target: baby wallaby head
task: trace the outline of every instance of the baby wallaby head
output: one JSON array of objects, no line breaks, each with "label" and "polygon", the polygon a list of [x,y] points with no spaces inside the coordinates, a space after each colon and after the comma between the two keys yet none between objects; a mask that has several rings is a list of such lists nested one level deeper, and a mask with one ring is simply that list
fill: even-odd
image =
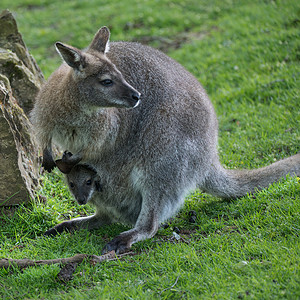
[{"label": "baby wallaby head", "polygon": [[86,204],[92,197],[95,193],[103,191],[102,190],[100,182],[100,178],[96,171],[92,166],[85,164],[79,164],[74,166],[70,172],[66,176],[67,180],[70,190],[78,203],[81,205]]},{"label": "baby wallaby head", "polygon": [[62,58],[72,69],[72,79],[77,87],[79,96],[78,101],[93,107],[107,107],[130,108],[137,106],[139,103],[140,97],[140,93],[129,84],[126,81],[121,73],[111,61],[107,58],[106,53],[109,48],[109,39],[110,33],[107,27],[102,27],[97,33],[86,51],[83,51],[71,46],[58,42],[56,44],[56,48]]}]

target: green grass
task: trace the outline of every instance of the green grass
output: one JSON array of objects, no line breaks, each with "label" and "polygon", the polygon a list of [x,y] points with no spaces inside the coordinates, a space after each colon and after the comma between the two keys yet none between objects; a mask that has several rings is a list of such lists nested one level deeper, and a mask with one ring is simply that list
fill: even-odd
[{"label": "green grass", "polygon": [[[299,152],[300,108],[299,85],[300,71],[300,44],[299,33],[300,1],[242,1],[163,0],[93,1],[1,0],[1,8],[9,8],[16,16],[20,30],[26,43],[47,78],[59,66],[60,60],[54,49],[53,43],[58,40],[80,47],[86,47],[99,27],[105,25],[110,27],[112,40],[129,40],[145,42],[166,52],[182,64],[197,77],[207,90],[216,109],[220,124],[219,151],[223,164],[231,168],[254,168],[263,166]],[[57,265],[8,271],[0,270],[0,298],[7,299],[195,299],[300,299],[300,188],[299,179],[288,177],[261,192],[233,201],[224,201],[196,191],[188,197],[184,207],[165,229],[161,228],[155,238],[135,244],[132,250],[139,254],[119,261],[108,262],[95,266],[85,263],[78,266],[72,280],[64,285],[55,278],[61,268]],[[31,204],[8,210],[0,209],[0,257],[15,258],[47,259],[72,256],[77,253],[100,254],[102,247],[107,241],[126,228],[118,223],[90,232],[84,230],[73,234],[66,233],[54,238],[44,238],[41,233],[62,220],[93,213],[92,208],[79,206],[72,200],[59,172],[44,177],[40,194],[46,197],[47,201],[35,199]],[[189,213],[193,209],[197,214],[196,223],[189,223]],[[184,239],[177,241],[172,234],[176,226]]]}]

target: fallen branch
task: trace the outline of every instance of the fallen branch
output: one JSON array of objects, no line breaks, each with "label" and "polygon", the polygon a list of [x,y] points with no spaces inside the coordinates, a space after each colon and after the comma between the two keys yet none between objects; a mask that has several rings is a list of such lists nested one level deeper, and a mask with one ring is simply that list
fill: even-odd
[{"label": "fallen branch", "polygon": [[93,265],[106,261],[117,260],[125,256],[133,255],[133,251],[116,256],[115,251],[110,252],[101,256],[85,254],[76,254],[75,256],[67,258],[63,258],[46,260],[42,260],[20,259],[9,259],[5,258],[0,260],[0,268],[8,269],[12,267],[21,269],[26,268],[32,266],[49,265],[54,264],[59,264],[64,265],[72,263],[77,264],[81,263],[85,259],[89,261]]}]

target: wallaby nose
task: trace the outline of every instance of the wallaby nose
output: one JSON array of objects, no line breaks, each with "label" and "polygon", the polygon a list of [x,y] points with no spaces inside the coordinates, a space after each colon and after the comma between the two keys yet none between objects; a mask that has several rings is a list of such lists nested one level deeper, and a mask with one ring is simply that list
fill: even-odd
[{"label": "wallaby nose", "polygon": [[79,205],[83,205],[87,203],[87,198],[84,196],[80,197],[77,199],[77,201]]},{"label": "wallaby nose", "polygon": [[136,100],[134,101],[139,101],[140,99],[141,94],[139,92],[135,91],[132,93],[132,99]]}]

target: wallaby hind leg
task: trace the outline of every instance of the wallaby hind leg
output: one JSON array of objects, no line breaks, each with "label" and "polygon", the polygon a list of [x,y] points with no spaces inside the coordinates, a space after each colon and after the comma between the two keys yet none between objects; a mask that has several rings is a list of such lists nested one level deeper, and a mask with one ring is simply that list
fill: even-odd
[{"label": "wallaby hind leg", "polygon": [[104,254],[113,250],[118,254],[124,252],[130,248],[132,244],[145,239],[153,237],[156,233],[158,229],[159,225],[159,221],[157,215],[157,214],[154,210],[150,210],[145,218],[138,220],[134,228],[130,230],[123,232],[108,243],[104,247],[102,253]]},{"label": "wallaby hind leg", "polygon": [[160,223],[164,221],[170,217],[176,212],[183,202],[184,198],[179,191],[177,196],[175,191],[169,192],[164,190],[162,193],[158,190],[149,193],[147,192],[148,196],[143,197],[142,207],[135,225],[133,229],[123,232],[108,243],[105,246],[102,253],[106,253],[113,250],[117,253],[121,253],[124,252],[130,248],[132,244],[152,237],[155,235],[159,227]]},{"label": "wallaby hind leg", "polygon": [[70,232],[84,228],[89,229],[87,230],[96,229],[104,225],[109,224],[112,222],[110,218],[110,217],[105,214],[100,214],[98,213],[92,216],[76,218],[68,221],[65,221],[48,230],[43,234],[46,236],[54,236],[63,232],[63,231],[67,231]]}]

